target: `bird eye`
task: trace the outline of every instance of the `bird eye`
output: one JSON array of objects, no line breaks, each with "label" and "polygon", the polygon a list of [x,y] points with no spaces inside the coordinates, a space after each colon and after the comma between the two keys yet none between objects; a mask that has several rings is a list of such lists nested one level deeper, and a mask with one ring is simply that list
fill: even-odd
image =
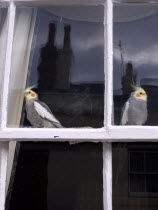
[{"label": "bird eye", "polygon": [[140,96],[141,95],[144,93],[140,92]]},{"label": "bird eye", "polygon": [[30,94],[31,92],[32,91],[27,92]]}]

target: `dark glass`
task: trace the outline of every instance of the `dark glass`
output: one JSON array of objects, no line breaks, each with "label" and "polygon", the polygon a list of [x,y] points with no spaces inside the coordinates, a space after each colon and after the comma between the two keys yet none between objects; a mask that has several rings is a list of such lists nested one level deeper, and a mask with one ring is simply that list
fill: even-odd
[{"label": "dark glass", "polygon": [[[130,95],[134,91],[131,85],[135,85],[141,87],[146,91],[147,95],[147,110],[148,112],[146,121],[139,123],[145,125],[158,125],[158,64],[157,60],[158,44],[158,27],[157,29],[158,15],[157,11],[158,9],[158,4],[140,4],[114,3],[114,23],[113,27],[114,31],[114,37],[113,41],[114,47],[114,55],[113,59],[114,63],[114,72],[113,76],[114,82],[114,93],[113,91],[114,99],[114,119],[116,125],[121,125],[121,115],[124,104],[129,99]],[[141,113],[141,109],[137,114],[143,115],[145,112]],[[136,125],[136,122],[133,122],[133,125]],[[142,103],[139,103],[139,108]]]},{"label": "dark glass", "polygon": [[6,202],[6,210],[58,210],[77,210],[75,209],[84,210],[103,210],[103,179],[102,172],[103,168],[102,151],[102,143],[84,143],[71,145],[68,143],[52,143],[46,142],[40,143],[28,142],[26,143],[21,143],[20,150],[16,150],[16,154],[17,158],[14,162],[10,184]]},{"label": "dark glass", "polygon": [[130,172],[144,172],[144,153],[142,152],[130,152]]},{"label": "dark glass", "polygon": [[158,174],[158,153],[154,152],[150,153],[151,152],[147,152],[146,155],[146,164],[145,168],[146,166],[146,171],[149,172],[157,172]]},{"label": "dark glass", "polygon": [[[104,6],[64,6],[62,7],[38,8],[35,23],[29,62],[26,87],[37,85],[33,90],[38,93],[39,99],[47,104],[55,116],[61,123],[65,127],[89,127],[96,128],[103,127],[104,99],[104,27],[103,23],[104,15]],[[22,114],[21,122],[21,126],[30,126],[30,124]],[[17,8],[17,12],[22,10],[21,8]]]},{"label": "dark glass", "polygon": [[157,182],[158,178],[158,174],[148,174],[146,180],[147,178],[147,192],[156,193],[157,193],[157,197],[158,195],[158,180]]},{"label": "dark glass", "polygon": [[[156,168],[157,163],[155,159],[151,154],[158,154],[158,147],[157,143],[141,143],[138,142],[134,143],[112,143],[112,152],[113,160],[112,158],[113,178],[113,196],[112,194],[113,200],[113,210],[125,210],[129,209],[134,210],[136,209],[141,210],[147,209],[154,210],[158,207],[158,179],[157,166]],[[148,170],[147,165],[152,165],[152,170]]]},{"label": "dark glass", "polygon": [[130,174],[130,190],[131,194],[133,192],[139,193],[140,192],[145,192],[145,184],[146,186],[145,182],[145,178],[144,174]]}]

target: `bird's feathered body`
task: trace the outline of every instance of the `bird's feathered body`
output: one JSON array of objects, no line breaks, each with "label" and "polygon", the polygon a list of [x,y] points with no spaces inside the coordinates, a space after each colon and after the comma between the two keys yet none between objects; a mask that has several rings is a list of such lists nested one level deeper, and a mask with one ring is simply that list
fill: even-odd
[{"label": "bird's feathered body", "polygon": [[[27,118],[31,124],[32,126],[40,128],[44,127],[47,128],[61,128],[63,127],[60,123],[55,117],[52,113],[48,106],[44,103],[39,100],[36,93],[32,91],[29,91],[25,97],[26,97],[26,101],[25,106],[26,110]],[[26,88],[25,92],[26,94],[26,90],[27,90]],[[32,98],[31,96],[32,93]]]},{"label": "bird's feathered body", "polygon": [[[147,96],[145,97],[144,94],[146,94],[144,90],[143,95],[143,97],[141,98],[141,95],[139,93],[133,92],[130,97],[126,102],[123,108],[122,113],[121,124],[124,125],[141,125],[145,124],[145,123],[147,119],[148,114],[147,109]],[[139,89],[140,93],[143,93],[140,91]],[[144,99],[142,99],[143,98],[144,96]],[[142,88],[141,90],[143,90]]]}]

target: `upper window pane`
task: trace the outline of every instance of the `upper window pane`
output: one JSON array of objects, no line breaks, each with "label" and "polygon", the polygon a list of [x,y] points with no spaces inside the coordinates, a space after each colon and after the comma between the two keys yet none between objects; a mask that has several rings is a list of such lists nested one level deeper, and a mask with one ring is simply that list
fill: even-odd
[{"label": "upper window pane", "polygon": [[[26,116],[21,118],[21,108],[24,96],[24,89],[35,84],[34,92],[38,94],[40,100],[49,106],[55,117],[63,127],[92,127],[97,128],[103,126],[104,76],[104,47],[103,6],[65,6],[61,7],[29,8],[17,8],[15,27],[11,77],[10,86],[10,93],[12,98],[9,97],[9,103],[8,126],[18,126],[21,119],[21,125],[30,126],[30,123]],[[33,112],[36,111],[43,119],[48,118],[48,111],[42,116],[41,112],[43,105],[38,103],[30,116],[36,117]],[[41,123],[37,123],[31,120],[32,127],[50,127],[50,117],[49,119],[49,126],[47,122],[45,126]],[[53,127],[60,127],[56,121]],[[14,108],[16,115],[12,114]]]},{"label": "upper window pane", "polygon": [[157,27],[158,17],[158,4],[127,4],[114,4],[114,77],[113,75],[114,83],[114,115],[116,125],[158,125],[158,114],[157,116],[158,98],[157,96],[158,92],[158,64],[157,60],[158,40],[158,31]]}]

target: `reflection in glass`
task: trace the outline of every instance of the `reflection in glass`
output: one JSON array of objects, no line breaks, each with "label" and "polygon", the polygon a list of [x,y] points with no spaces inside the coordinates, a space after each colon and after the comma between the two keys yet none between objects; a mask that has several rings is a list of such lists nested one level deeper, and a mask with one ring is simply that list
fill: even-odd
[{"label": "reflection in glass", "polygon": [[17,162],[13,167],[10,186],[7,194],[6,207],[7,210],[59,210],[76,210],[74,209],[83,210],[103,210],[103,180],[102,171],[103,167],[102,152],[102,143],[86,143],[71,145],[67,142],[65,143],[31,142],[22,142],[20,152],[15,154],[18,158]]},{"label": "reflection in glass", "polygon": [[[18,42],[19,35],[16,36],[16,31],[20,31],[23,27],[21,16],[29,19],[25,21],[28,30],[24,34],[20,36],[22,40],[23,44],[20,49],[26,53],[25,55],[27,59],[25,59],[24,68],[16,71],[17,73],[22,75],[21,84],[17,85],[22,90],[29,86],[36,85],[34,91],[39,95],[39,99],[47,104],[55,116],[61,123],[65,127],[82,127],[86,126],[95,128],[103,126],[103,110],[104,78],[104,39],[103,14],[104,8],[101,6],[89,6],[85,7],[79,6],[65,6],[67,7],[37,8],[39,9],[23,8],[18,8],[17,12],[15,32],[16,41]],[[8,119],[8,126],[14,126],[19,124],[20,116],[15,120],[16,116],[12,119],[14,120]],[[30,124],[22,114],[21,125],[30,126]],[[22,63],[23,57],[20,59],[21,55],[19,55],[18,62]],[[14,60],[18,59],[13,57],[13,66],[14,64]],[[17,103],[22,105],[22,100]],[[18,90],[14,88],[16,95]],[[25,95],[19,90],[19,94]],[[12,92],[13,87],[10,87]],[[24,86],[26,80],[26,86]]]},{"label": "reflection in glass", "polygon": [[[142,124],[141,122],[138,124],[152,125],[158,125],[158,74],[157,67],[158,69],[157,56],[157,47],[158,43],[157,39],[158,33],[157,27],[158,15],[158,4],[119,4],[115,3],[114,6],[114,73],[114,119],[116,125],[120,125],[122,117],[122,110],[125,103],[129,98],[131,93],[134,91],[131,85],[139,86],[143,88],[147,95],[147,121],[146,118]],[[139,103],[139,110],[136,115],[141,118],[140,113],[142,115],[146,112],[141,113],[142,107],[141,109],[142,103]],[[137,124],[135,121],[133,125]]]},{"label": "reflection in glass", "polygon": [[[158,147],[156,143],[140,143],[113,143],[112,153],[113,155],[112,165],[113,167],[113,210],[125,210],[129,209],[134,210],[136,209],[141,210],[147,209],[154,210],[158,207],[158,175],[157,164],[156,160],[158,155]],[[151,167],[147,166],[151,165]]]}]

